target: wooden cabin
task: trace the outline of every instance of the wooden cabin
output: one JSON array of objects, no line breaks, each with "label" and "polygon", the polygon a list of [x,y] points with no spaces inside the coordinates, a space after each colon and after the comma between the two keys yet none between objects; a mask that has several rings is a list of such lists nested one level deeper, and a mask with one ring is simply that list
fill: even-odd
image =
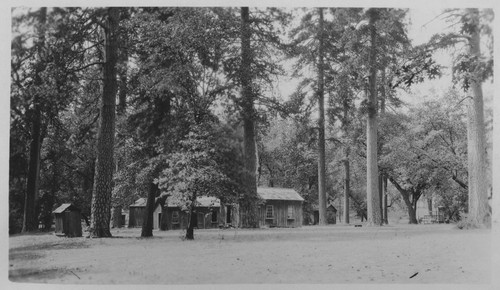
[{"label": "wooden cabin", "polygon": [[304,200],[294,189],[282,188],[270,188],[258,187],[257,192],[258,196],[262,199],[262,203],[259,209],[259,227],[298,227],[302,226],[303,214],[302,204]]},{"label": "wooden cabin", "polygon": [[[194,221],[196,225],[195,228],[202,229],[217,228],[219,225],[224,223],[227,216],[221,214],[221,209],[220,200],[214,197],[209,197],[203,196],[197,198],[194,209],[196,221]],[[186,229],[188,225],[189,218],[187,209],[180,205],[174,202],[171,198],[167,198],[164,207],[164,213],[159,203],[155,206],[154,217],[154,224],[155,228],[160,228],[163,214],[167,215],[164,220],[167,230]],[[223,208],[228,212],[227,211],[226,207]]]},{"label": "wooden cabin", "polygon": [[53,212],[55,216],[55,234],[57,235],[71,237],[81,237],[82,233],[81,218],[82,218],[81,211],[77,207],[70,203],[65,203],[60,206],[56,209]]},{"label": "wooden cabin", "polygon": [[129,213],[128,226],[129,228],[136,227],[142,227],[145,214],[147,199],[145,198],[139,198],[135,203],[129,206]]}]

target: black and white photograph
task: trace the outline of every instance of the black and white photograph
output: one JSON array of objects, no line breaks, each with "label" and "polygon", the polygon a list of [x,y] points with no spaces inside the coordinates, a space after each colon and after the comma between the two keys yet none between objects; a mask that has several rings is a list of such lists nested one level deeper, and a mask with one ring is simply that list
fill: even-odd
[{"label": "black and white photograph", "polygon": [[347,287],[357,286],[396,289],[413,286],[428,289],[494,289],[499,283],[498,189],[500,185],[499,121],[494,116],[500,102],[494,95],[496,10],[494,1],[401,2],[337,1],[227,1],[85,2],[11,2],[4,7],[10,51],[2,54],[4,92],[2,129],[3,193],[4,289],[47,287],[106,287],[119,285],[231,289]]}]

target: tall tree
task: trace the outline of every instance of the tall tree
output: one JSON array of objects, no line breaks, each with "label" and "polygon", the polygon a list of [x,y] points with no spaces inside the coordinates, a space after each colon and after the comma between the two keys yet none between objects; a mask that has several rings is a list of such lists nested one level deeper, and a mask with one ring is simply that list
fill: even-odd
[{"label": "tall tree", "polygon": [[[489,211],[488,206],[488,190],[486,178],[486,153],[484,111],[482,85],[482,80],[477,71],[472,73],[470,85],[466,92],[468,100],[467,104],[468,122],[467,120],[468,154],[468,180],[469,204],[468,219],[474,224],[479,225],[484,224]],[[480,19],[479,10],[475,8],[473,9],[465,9],[466,17],[462,18],[466,21],[463,25],[463,32],[468,34],[468,52],[472,60],[477,60],[481,58],[480,37]]]},{"label": "tall tree", "polygon": [[489,223],[488,186],[486,175],[486,145],[482,83],[493,75],[493,54],[491,50],[489,55],[481,52],[481,35],[492,43],[492,33],[490,24],[493,19],[493,11],[489,9],[479,10],[474,8],[465,10],[453,9],[446,11],[451,21],[460,20],[454,23],[460,25],[459,31],[436,35],[430,40],[435,49],[453,47],[465,44],[465,51],[454,56],[453,75],[454,82],[460,84],[466,94],[468,119],[467,123],[468,151],[468,167],[469,219],[472,225],[478,226]]},{"label": "tall tree", "polygon": [[[387,205],[388,197],[387,186],[388,180],[386,175],[382,172],[379,177],[379,189],[381,201],[382,213],[381,211],[382,216],[382,220],[383,224],[388,224],[388,219],[387,215],[388,211]],[[381,70],[380,100],[380,114],[382,118],[385,116],[386,104],[386,69],[384,66]],[[379,139],[379,146],[381,147],[383,146],[383,142]]]},{"label": "tall tree", "polygon": [[378,148],[377,143],[377,132],[378,128],[377,113],[377,36],[376,23],[379,18],[379,13],[378,9],[371,8],[367,12],[369,19],[370,41],[369,76],[369,90],[367,94],[367,108],[368,112],[367,121],[367,199],[367,210],[368,224],[373,225],[382,225],[380,207],[380,199],[378,191],[378,164],[377,152]]},{"label": "tall tree", "polygon": [[255,98],[252,81],[252,63],[251,34],[249,12],[249,7],[241,7],[240,11],[241,17],[241,26],[240,30],[241,36],[241,60],[240,75],[242,102],[242,110],[244,137],[244,142],[243,140],[246,173],[245,184],[245,189],[248,193],[240,204],[241,206],[241,222],[243,227],[258,227],[257,205],[256,204],[257,199],[256,166],[255,125],[255,113],[254,102]]},{"label": "tall tree", "polygon": [[116,69],[117,60],[118,40],[119,8],[115,7],[107,8],[106,18],[104,24],[104,49],[103,80],[103,86],[100,105],[100,112],[99,127],[97,145],[97,156],[92,200],[90,234],[93,237],[111,237],[110,226],[110,217],[111,197],[113,186],[114,154],[116,95],[117,90]]},{"label": "tall tree", "polygon": [[324,32],[324,21],[323,8],[318,8],[319,19],[318,28],[318,59],[317,64],[318,76],[317,88],[318,112],[319,116],[318,117],[318,189],[319,211],[319,225],[327,225],[327,220],[326,205],[327,201],[326,194],[326,175],[325,152],[325,120],[324,97],[324,43],[325,39]]},{"label": "tall tree", "polygon": [[[40,156],[41,146],[43,141],[42,136],[42,124],[41,101],[39,96],[35,93],[33,96],[33,108],[31,111],[31,136],[29,162],[27,180],[27,185],[25,197],[23,223],[22,232],[32,231],[38,229],[38,220],[35,206],[38,195],[40,168]],[[39,57],[35,66],[34,75],[34,86],[42,86],[42,76],[40,75],[45,68],[46,65],[41,58],[43,54],[45,43],[45,28],[47,16],[47,7],[43,7],[38,11],[37,24],[37,54]]]}]

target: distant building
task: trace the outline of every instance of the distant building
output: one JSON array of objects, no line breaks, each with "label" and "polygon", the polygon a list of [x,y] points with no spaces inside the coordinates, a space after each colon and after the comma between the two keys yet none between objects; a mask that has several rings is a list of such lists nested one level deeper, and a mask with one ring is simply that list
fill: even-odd
[{"label": "distant building", "polygon": [[256,189],[258,195],[262,200],[263,204],[259,208],[259,226],[262,227],[266,226],[271,227],[299,227],[302,225],[303,217],[303,212],[302,205],[304,200],[294,189],[284,188],[270,188],[260,187]]},{"label": "distant building", "polygon": [[129,206],[129,212],[128,227],[142,227],[144,215],[145,215],[145,211],[147,200],[146,198],[139,198],[135,203]]},{"label": "distant building", "polygon": [[[195,228],[201,229],[216,228],[225,221],[222,220],[226,217],[221,217],[221,209],[220,200],[214,197],[209,197],[203,196],[197,198],[193,211],[195,212]],[[154,222],[155,228],[161,227],[161,222],[164,222],[167,230],[178,229],[187,229],[189,218],[189,214],[187,210],[181,206],[172,202],[171,198],[167,198],[164,207],[164,212],[159,203],[155,206],[154,217]],[[162,214],[168,215],[163,219]]]},{"label": "distant building", "polygon": [[53,212],[55,216],[55,234],[70,237],[82,237],[82,230],[81,221],[82,217],[80,209],[70,203],[65,203],[60,206],[56,209]]},{"label": "distant building", "polygon": [[[303,213],[302,204],[304,200],[295,190],[283,188],[259,188],[257,192],[261,202],[258,210],[260,227],[301,227],[303,219]],[[234,227],[238,225],[240,220],[239,215],[238,205],[234,204],[222,204],[218,198],[212,197],[202,196],[197,198],[195,206],[193,210],[196,213],[195,218],[195,228],[204,229],[233,226]],[[181,204],[175,203],[173,199],[169,197],[162,208],[157,197],[153,217],[153,229],[163,228],[167,230],[178,229],[187,229],[189,218],[187,208]],[[141,227],[143,222],[146,209],[146,198],[140,198],[133,204],[129,206],[128,217],[128,227]]]},{"label": "distant building", "polygon": [[[327,207],[327,224],[336,224],[337,210],[333,205],[334,204],[329,204]],[[313,212],[314,217],[313,218],[313,223],[314,225],[319,224],[319,207],[316,205],[314,205],[313,208],[314,209]]]}]

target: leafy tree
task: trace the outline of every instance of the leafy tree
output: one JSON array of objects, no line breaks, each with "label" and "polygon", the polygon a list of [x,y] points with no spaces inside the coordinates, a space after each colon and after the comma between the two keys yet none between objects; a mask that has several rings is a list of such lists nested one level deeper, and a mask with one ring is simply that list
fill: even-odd
[{"label": "leafy tree", "polygon": [[169,193],[171,202],[178,205],[187,211],[190,217],[185,239],[194,239],[195,216],[196,202],[197,197],[206,196],[216,197],[226,202],[236,202],[240,196],[243,174],[243,162],[237,139],[231,129],[220,124],[208,122],[194,127],[182,141],[180,141],[180,149],[166,156],[167,164],[166,168],[162,171],[158,180],[159,188]]},{"label": "leafy tree", "polygon": [[[142,236],[152,236],[152,218],[156,196],[163,203],[167,195],[158,189],[154,181],[167,165],[166,156],[178,151],[179,143],[193,127],[208,122],[214,122],[216,118],[212,111],[215,103],[230,92],[232,87],[221,76],[220,68],[226,40],[225,31],[219,18],[224,11],[208,8],[142,8],[125,24],[129,29],[135,31],[134,36],[129,38],[129,53],[135,60],[137,68],[131,73],[129,90],[130,96],[128,101],[132,108],[125,117],[122,128],[123,142],[118,149],[123,153],[125,166],[116,174],[115,179],[118,186],[114,192],[116,203],[128,204],[138,196],[148,195],[147,210]],[[160,229],[165,229],[163,221]]]},{"label": "leafy tree", "polygon": [[[313,213],[313,205],[317,204],[318,199],[317,190],[318,186],[317,151],[313,144],[313,139],[310,120],[301,113],[293,118],[284,119],[276,117],[270,120],[270,125],[264,133],[260,142],[260,163],[262,167],[261,174],[260,184],[272,187],[277,187],[294,188],[305,199],[304,206],[304,215],[306,219]],[[306,223],[313,222],[306,220]]]},{"label": "leafy tree", "polygon": [[476,226],[489,223],[488,188],[486,177],[485,129],[482,86],[482,82],[494,74],[492,69],[493,61],[492,53],[485,54],[480,50],[481,36],[491,38],[491,28],[489,24],[493,18],[493,11],[489,9],[480,10],[473,8],[464,10],[454,9],[446,11],[451,22],[457,20],[460,27],[457,31],[435,35],[431,40],[435,48],[445,48],[462,46],[466,49],[454,56],[453,74],[455,83],[458,83],[467,95],[468,120],[467,124],[468,148],[468,199],[469,213],[468,218],[472,225]]}]

